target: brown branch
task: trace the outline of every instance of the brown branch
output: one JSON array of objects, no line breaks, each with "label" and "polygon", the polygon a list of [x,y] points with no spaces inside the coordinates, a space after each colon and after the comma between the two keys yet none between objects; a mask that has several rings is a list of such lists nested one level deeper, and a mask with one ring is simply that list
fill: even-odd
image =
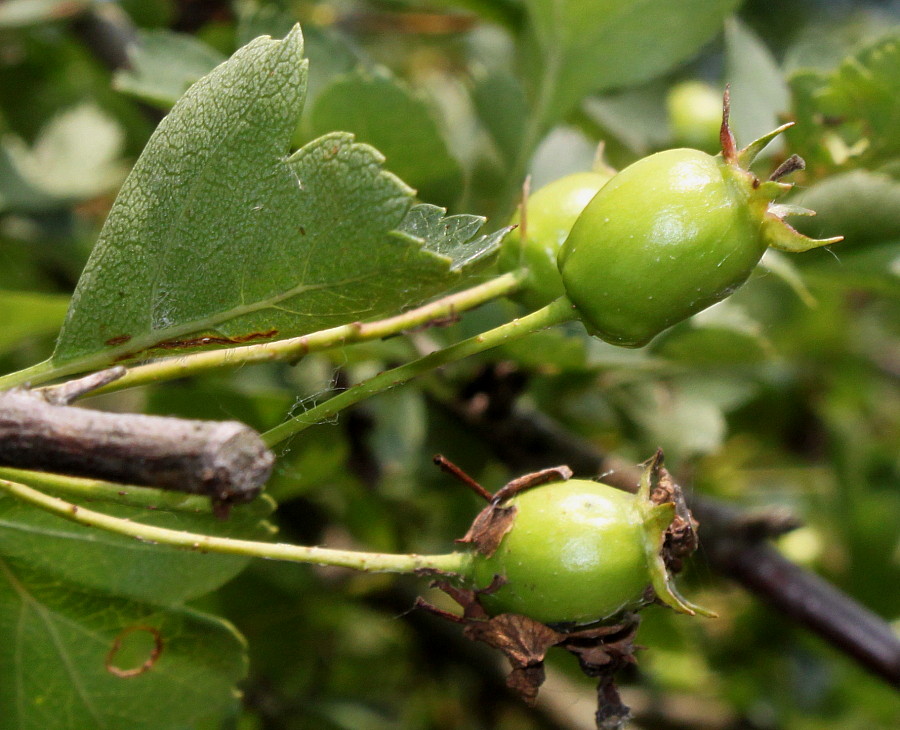
[{"label": "brown branch", "polygon": [[122,369],[113,369],[43,391],[35,391],[19,388],[0,393],[0,465],[149,486],[208,496],[219,506],[248,501],[257,496],[271,471],[275,457],[254,430],[236,421],[204,421],[134,414],[108,413],[67,405],[72,399],[119,376]]},{"label": "brown branch", "polygon": [[[700,537],[712,568],[735,581],[785,615],[821,637],[893,686],[900,686],[900,642],[887,622],[822,578],[790,562],[764,541],[765,536],[778,534],[791,526],[791,520],[780,513],[750,513],[708,498],[693,496],[688,505],[701,523]],[[636,488],[640,470],[603,455],[591,444],[566,431],[541,413],[523,413],[515,408],[497,409],[487,408],[481,398],[475,410],[463,402],[440,404],[459,418],[491,447],[500,459],[516,472],[539,469],[549,464],[567,463],[577,475],[603,475],[603,482],[631,491]]]},{"label": "brown branch", "polygon": [[900,642],[889,624],[823,578],[800,567],[786,559],[770,545],[762,541],[737,539],[730,533],[727,520],[718,523],[704,500],[693,510],[704,526],[703,541],[711,564],[715,569],[731,578],[781,612],[815,633],[893,686],[900,688]]}]

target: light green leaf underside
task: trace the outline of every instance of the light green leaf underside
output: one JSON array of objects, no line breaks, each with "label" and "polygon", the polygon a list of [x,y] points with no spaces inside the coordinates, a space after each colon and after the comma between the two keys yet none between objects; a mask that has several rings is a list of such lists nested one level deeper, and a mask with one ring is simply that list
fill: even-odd
[{"label": "light green leaf underside", "polygon": [[226,59],[221,53],[194,37],[165,30],[139,31],[136,43],[129,50],[130,68],[116,72],[113,79],[113,88],[164,109],[170,109],[190,86]]},{"label": "light green leaf underside", "polygon": [[385,155],[387,167],[417,190],[422,200],[450,203],[459,195],[462,172],[458,163],[449,153],[446,143],[427,103],[386,72],[373,75],[363,72],[354,72],[337,78],[320,92],[311,111],[312,133],[319,135],[337,129],[350,131],[361,141],[372,145]]},{"label": "light green leaf underside", "polygon": [[193,86],[160,125],[122,189],[78,285],[52,360],[55,366],[76,360],[91,365],[137,354],[163,342],[169,351],[196,348],[198,335],[216,336],[221,344],[295,336],[327,327],[389,314],[448,289],[459,277],[451,256],[431,252],[427,242],[399,231],[413,203],[413,190],[382,168],[382,155],[343,132],[327,134],[288,156],[287,151],[304,100],[306,71],[299,28],[282,41],[258,38]]},{"label": "light green leaf underside", "polygon": [[[247,564],[248,558],[237,556],[207,555],[153,545],[70,522],[9,497],[0,499],[0,556],[19,561],[22,565],[84,588],[164,605],[175,604],[198,597],[216,589],[239,573]],[[109,504],[90,506],[112,515],[167,528],[241,539],[269,539],[272,530],[265,519],[274,506],[271,500],[263,499],[248,505],[234,508],[228,521],[219,520],[211,514],[195,514],[163,509],[153,510]]]},{"label": "light green leaf underside", "polygon": [[[0,730],[161,730],[190,727],[203,718],[219,716],[235,703],[235,685],[246,673],[245,645],[231,626],[213,617],[184,609],[165,609],[90,592],[0,554]],[[158,631],[164,647],[155,664],[140,676],[121,678],[108,671],[105,664],[116,637],[129,626],[149,627]],[[141,664],[149,656],[153,634],[143,629],[123,638],[121,652],[113,660],[113,665],[127,669]]]},{"label": "light green leaf underside", "polygon": [[501,241],[512,228],[508,226],[490,234],[477,235],[484,223],[484,219],[478,216],[462,214],[445,216],[446,209],[428,204],[420,204],[412,207],[399,227],[399,231],[425,242],[425,246],[429,251],[447,258],[450,262],[450,272],[463,271],[475,265],[496,251]]},{"label": "light green leaf underside", "polygon": [[686,0],[662,3],[657,0],[526,0],[538,52],[527,55],[531,65],[531,75],[545,95],[542,103],[543,111],[561,118],[587,93],[630,85],[653,78],[693,55],[720,30],[722,21],[738,6],[740,0]]}]

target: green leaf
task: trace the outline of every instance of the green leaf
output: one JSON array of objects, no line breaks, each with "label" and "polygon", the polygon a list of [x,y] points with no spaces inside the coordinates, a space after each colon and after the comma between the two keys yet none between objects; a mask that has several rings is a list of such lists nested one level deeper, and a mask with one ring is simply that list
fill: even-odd
[{"label": "green leaf", "polygon": [[451,272],[461,272],[474,267],[495,252],[501,240],[512,229],[508,226],[490,234],[477,235],[484,223],[484,217],[464,214],[445,216],[446,209],[429,204],[419,204],[410,209],[408,214],[398,227],[398,231],[425,242],[425,249],[449,259]]},{"label": "green leaf", "polygon": [[[203,595],[217,588],[235,576],[245,567],[249,559],[238,556],[206,555],[139,542],[135,540],[62,520],[58,517],[9,497],[0,499],[0,554],[38,571],[90,589],[162,605],[175,604]],[[249,539],[266,539],[271,536],[271,528],[264,520],[275,507],[270,499],[264,499],[233,509],[228,521],[219,520],[210,513],[189,513],[170,508],[153,510],[116,504],[90,505],[104,513],[162,527],[212,535]],[[17,474],[17,480],[26,483],[30,481]]]},{"label": "green leaf", "polygon": [[[0,555],[0,730],[122,730],[162,730],[191,727],[200,719],[225,713],[234,707],[236,695],[235,683],[247,673],[244,642],[231,626],[216,618],[185,609],[165,609],[93,593]],[[150,660],[157,636],[163,649],[145,672],[133,677],[119,677],[107,668],[132,669]],[[117,637],[120,650],[113,651]]]},{"label": "green leaf", "polygon": [[862,170],[856,170],[832,176],[805,190],[790,200],[794,203],[819,212],[815,217],[797,217],[792,219],[792,225],[807,235],[826,237],[843,234],[845,242],[835,246],[837,252],[852,246],[900,239],[900,181],[884,174]]},{"label": "green leaf", "polygon": [[602,127],[603,135],[607,139],[607,134],[615,138],[637,155],[645,155],[656,149],[671,145],[671,136],[666,104],[667,84],[657,81],[639,87],[600,96],[593,96],[585,100],[583,109],[590,118]]},{"label": "green leaf", "polygon": [[139,31],[136,43],[129,48],[130,68],[116,72],[113,79],[114,88],[163,109],[170,109],[190,86],[226,59],[216,50],[194,37],[166,30]]},{"label": "green leaf", "polygon": [[372,145],[385,155],[387,167],[418,190],[419,197],[429,201],[450,203],[458,196],[461,183],[461,170],[455,159],[450,155],[446,143],[426,102],[384,71],[374,75],[359,71],[339,77],[321,91],[311,112],[312,133],[319,135],[337,129],[349,131],[361,141]]},{"label": "green leaf", "polygon": [[68,306],[69,296],[41,293],[0,291],[0,317],[3,321],[0,325],[0,354],[16,347],[25,339],[30,338],[51,335],[58,331]]},{"label": "green leaf", "polygon": [[[790,107],[790,97],[786,83],[776,61],[762,40],[749,28],[735,17],[728,20],[725,27],[726,78],[731,83],[731,123],[738,137],[746,143],[759,138],[779,126],[781,117]],[[776,142],[767,147],[769,154],[777,149],[784,143]]]},{"label": "green leaf", "polygon": [[[429,242],[400,231],[412,203],[412,190],[381,167],[382,155],[343,132],[327,134],[288,156],[288,145],[303,103],[306,69],[299,27],[283,41],[257,39],[192,87],[157,129],[121,191],[80,280],[52,360],[54,366],[75,361],[84,368],[139,354],[160,344],[166,351],[193,349],[209,343],[217,345],[301,335],[318,329],[389,314],[448,289],[459,280],[454,256],[438,255],[429,250]],[[491,246],[495,239],[483,239],[480,245]]]},{"label": "green leaf", "polygon": [[84,104],[64,111],[42,128],[31,147],[16,135],[5,135],[0,142],[0,210],[13,209],[30,211],[57,208],[113,190],[124,179],[125,169],[120,157],[124,136],[118,124],[94,105]]},{"label": "green leaf", "polygon": [[528,113],[528,102],[524,91],[518,79],[509,73],[498,72],[477,77],[472,89],[472,98],[479,116],[506,166],[511,166],[518,156],[524,135]]},{"label": "green leaf", "polygon": [[830,73],[808,70],[796,72],[790,79],[797,125],[787,133],[791,144],[812,162],[825,168],[876,167],[900,155],[900,141],[896,132],[900,122],[900,47],[900,35],[894,33],[871,44],[844,59],[840,66]]},{"label": "green leaf", "polygon": [[772,346],[764,336],[761,324],[750,317],[741,306],[730,302],[722,302],[701,312],[663,334],[653,344],[654,353],[672,361],[703,368],[738,366],[763,361],[771,354]]},{"label": "green leaf", "polygon": [[714,452],[720,447],[727,433],[727,425],[722,409],[699,392],[698,387],[682,387],[676,383],[668,386],[650,382],[629,385],[615,391],[610,397],[638,427],[644,435],[644,443],[663,448],[669,458],[675,461],[692,456]]},{"label": "green leaf", "polygon": [[844,61],[832,78],[828,88],[821,93],[822,112],[827,116],[844,115],[858,121],[860,136],[870,144],[867,154],[881,160],[900,155],[900,142],[897,132],[900,119],[900,34],[896,33],[867,47]]},{"label": "green leaf", "polygon": [[720,30],[721,23],[739,4],[739,0],[684,0],[680,2],[661,3],[654,0],[527,0],[535,48],[525,51],[539,102],[539,113],[547,126],[566,115],[589,92],[616,88],[648,80],[663,73],[693,55]]}]

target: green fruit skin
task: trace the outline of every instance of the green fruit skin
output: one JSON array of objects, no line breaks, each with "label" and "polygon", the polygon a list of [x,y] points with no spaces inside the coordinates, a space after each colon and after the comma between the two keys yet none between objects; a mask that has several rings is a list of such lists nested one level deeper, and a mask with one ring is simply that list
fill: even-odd
[{"label": "green fruit skin", "polygon": [[582,480],[570,480],[524,491],[507,502],[517,508],[513,527],[504,537],[497,551],[489,559],[479,554],[474,557],[473,576],[477,586],[488,586],[496,574],[507,582],[494,592],[480,595],[479,601],[491,614],[508,613],[522,614],[548,624],[586,624],[643,606],[650,581],[644,544],[645,527],[633,495],[597,482]]},{"label": "green fruit skin", "polygon": [[[613,173],[583,172],[569,175],[552,182],[532,194],[527,201],[527,239],[523,246],[520,228],[516,228],[504,240],[499,258],[499,265],[502,271],[512,271],[525,267],[529,271],[525,287],[515,298],[527,307],[537,309],[564,295],[565,291],[557,266],[557,256],[575,221],[600,188],[611,178]],[[519,225],[520,217],[518,213],[510,220],[510,225]]]},{"label": "green fruit skin", "polygon": [[626,347],[641,347],[666,328],[727,297],[748,278],[767,246],[761,229],[767,201],[754,199],[751,175],[719,158],[693,149],[675,149],[654,154],[627,167],[601,189],[578,218],[559,254],[559,267],[566,292],[590,332],[611,343]]}]

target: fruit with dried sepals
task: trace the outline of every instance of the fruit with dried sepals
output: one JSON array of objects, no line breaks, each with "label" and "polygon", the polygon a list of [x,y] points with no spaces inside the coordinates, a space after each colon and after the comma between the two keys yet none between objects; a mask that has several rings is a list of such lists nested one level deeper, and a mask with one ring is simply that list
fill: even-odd
[{"label": "fruit with dried sepals", "polygon": [[482,525],[495,525],[507,519],[501,541],[473,554],[471,576],[478,587],[493,586],[479,595],[479,602],[490,614],[518,613],[548,624],[570,626],[585,625],[616,618],[647,605],[655,597],[678,611],[691,614],[713,615],[678,595],[664,559],[665,537],[677,514],[674,502],[655,503],[651,498],[651,477],[657,461],[645,468],[638,493],[632,494],[598,482],[576,479],[549,483],[522,491],[490,508],[480,516]]}]

